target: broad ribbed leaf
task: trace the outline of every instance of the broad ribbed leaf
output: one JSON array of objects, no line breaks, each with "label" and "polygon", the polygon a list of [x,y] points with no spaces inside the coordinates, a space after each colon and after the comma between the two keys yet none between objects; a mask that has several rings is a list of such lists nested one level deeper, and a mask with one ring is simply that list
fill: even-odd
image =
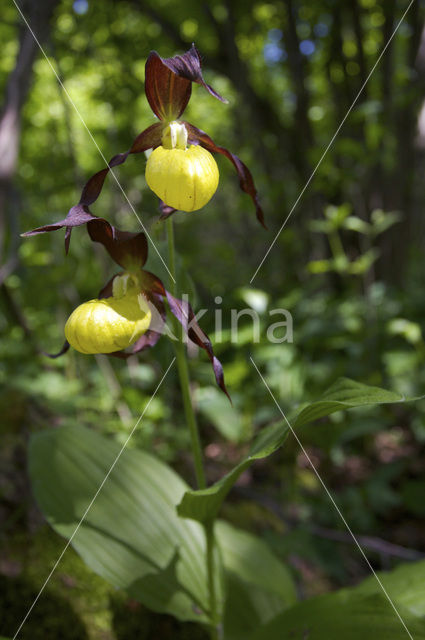
[{"label": "broad ribbed leaf", "polygon": [[[206,489],[197,491],[191,490],[185,493],[181,502],[178,506],[178,514],[183,517],[190,518],[203,522],[216,517],[223,501],[230,490],[243,471],[252,464],[255,459],[267,457],[283,444],[289,430],[288,422],[283,421],[265,429],[260,433],[251,450],[249,455],[224,477],[219,481]],[[406,401],[405,397],[397,393],[359,383],[346,378],[339,378],[323,395],[321,400],[305,405],[294,414],[289,420],[291,427],[296,428],[337,411],[368,405],[402,402]]]},{"label": "broad ribbed leaf", "polygon": [[215,528],[216,536],[225,569],[226,581],[226,604],[224,616],[224,635],[227,640],[243,640],[256,629],[296,602],[296,594],[292,578],[288,570],[271,551],[263,541],[249,533],[237,529],[225,522],[218,521]]},{"label": "broad ribbed leaf", "polygon": [[[302,640],[307,637],[311,640],[327,640],[331,638],[344,638],[344,640],[388,640],[404,640],[408,635],[375,577],[371,575],[357,587],[342,589],[335,593],[322,596],[297,604],[278,616],[268,624],[249,637],[249,640],[283,640],[291,638]],[[423,623],[423,617],[425,613],[425,561],[403,565],[390,572],[378,573],[380,580],[413,637],[417,640],[425,640],[425,627]]]},{"label": "broad ribbed leaf", "polygon": [[[170,613],[182,620],[208,621],[208,594],[205,564],[205,538],[203,528],[195,522],[178,518],[175,507],[188,487],[174,471],[151,455],[140,450],[125,450],[99,494],[71,543],[87,564],[97,573],[117,587],[126,589],[130,595],[153,610]],[[121,449],[118,444],[82,427],[73,426],[38,434],[32,438],[30,449],[30,473],[36,498],[48,521],[58,533],[69,539]],[[217,577],[220,569],[217,559]]]},{"label": "broad ribbed leaf", "polygon": [[[352,595],[349,597],[339,592],[314,598],[298,604],[277,616],[270,622],[249,636],[249,640],[359,640],[405,640],[409,637],[405,628],[388,600],[382,592],[366,597]],[[411,615],[407,609],[396,607],[414,640],[425,640],[425,630],[423,621]]]},{"label": "broad ribbed leaf", "polygon": [[[382,572],[378,574],[381,581],[387,591],[398,606],[402,606],[406,608],[413,614],[419,616],[425,616],[425,560],[419,562],[402,565],[390,572]],[[370,577],[353,589],[348,589],[343,591],[351,591],[358,595],[362,595],[366,596],[381,592],[381,588],[374,576]]]},{"label": "broad ribbed leaf", "polygon": [[339,378],[323,395],[320,400],[304,405],[302,409],[298,409],[295,414],[290,420],[292,427],[298,427],[341,410],[369,405],[395,403],[407,401],[405,397],[397,393],[383,389],[378,387],[370,386],[345,378]]},{"label": "broad ribbed leaf", "polygon": [[251,465],[254,460],[266,457],[275,451],[282,444],[286,437],[289,429],[286,423],[280,423],[264,429],[257,438],[254,443],[248,456],[241,461],[236,467],[219,481],[206,489],[200,490],[190,490],[185,493],[182,500],[177,508],[177,512],[181,517],[188,518],[204,522],[215,518],[226,496],[242,472]]}]

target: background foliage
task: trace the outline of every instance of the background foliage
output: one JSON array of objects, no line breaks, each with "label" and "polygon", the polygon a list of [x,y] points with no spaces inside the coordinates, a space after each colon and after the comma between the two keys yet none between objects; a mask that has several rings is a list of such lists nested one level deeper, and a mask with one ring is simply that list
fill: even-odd
[{"label": "background foliage", "polygon": [[[26,2],[21,7],[105,157],[127,149],[135,135],[153,121],[143,91],[145,59],[152,48],[165,57],[188,49],[193,39],[203,54],[206,80],[231,101],[225,108],[196,86],[186,118],[237,153],[250,166],[262,198],[269,232],[259,229],[249,199],[239,191],[232,167],[219,157],[220,185],[215,198],[200,213],[176,215],[176,234],[182,269],[195,291],[197,307],[209,309],[203,320],[222,362],[235,407],[232,412],[213,385],[209,366],[203,357],[192,354],[193,395],[199,408],[209,480],[213,483],[248,454],[248,442],[259,429],[281,418],[248,358],[253,357],[284,410],[292,413],[300,403],[316,399],[340,375],[410,396],[424,395],[423,291],[423,95],[425,80],[424,2],[415,1],[251,286],[249,281],[408,5],[403,1],[349,0],[247,2],[240,0],[210,2],[77,0]],[[125,363],[71,353],[56,361],[47,360],[41,351],[56,351],[62,343],[64,322],[77,303],[94,297],[112,271],[102,252],[93,251],[82,229],[74,232],[72,251],[65,261],[61,232],[20,242],[19,232],[62,218],[78,197],[83,182],[102,165],[99,153],[44,58],[31,41],[12,2],[2,0],[0,83],[4,100],[0,131],[0,325],[2,438],[0,488],[3,551],[0,556],[0,575],[5,587],[1,633],[12,635],[60,552],[64,541],[45,525],[32,496],[25,466],[29,434],[79,423],[122,444],[172,358],[172,346],[162,339],[151,353]],[[377,570],[424,557],[424,461],[425,424],[420,401],[413,405],[396,405],[336,414],[299,430],[299,436]],[[370,573],[296,443],[289,437],[283,450],[245,470],[220,514],[229,522],[259,534],[291,568],[301,596],[320,594],[357,583]],[[155,617],[90,573],[71,549],[20,637],[46,637],[45,623],[60,637],[127,639],[147,628],[146,637],[194,637],[194,630],[165,617]],[[130,443],[166,460],[191,483],[193,478],[178,384],[172,371]],[[158,220],[156,197],[146,188],[143,156],[134,156],[116,174],[159,249],[164,250],[164,227]],[[123,228],[138,230],[138,223],[113,180],[108,178],[103,195],[92,210]],[[272,345],[265,338],[270,308],[286,307],[294,317],[294,342]],[[242,320],[237,344],[229,342],[231,310],[249,306],[261,313],[261,343],[253,344],[249,319]],[[222,310],[223,336],[213,335],[216,310]],[[151,249],[150,269],[167,278]]]}]

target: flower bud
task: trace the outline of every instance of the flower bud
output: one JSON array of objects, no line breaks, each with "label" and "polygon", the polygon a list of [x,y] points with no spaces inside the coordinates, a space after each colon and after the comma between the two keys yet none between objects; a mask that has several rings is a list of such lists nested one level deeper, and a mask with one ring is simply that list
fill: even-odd
[{"label": "flower bud", "polygon": [[82,304],[75,309],[69,318],[65,326],[65,336],[70,345],[83,354],[110,353],[127,348],[139,339],[148,329],[151,321],[151,312],[145,297],[141,294],[130,293],[119,298],[112,297],[103,299],[94,299]]},{"label": "flower bud", "polygon": [[186,148],[187,138],[187,132],[183,123],[173,122],[165,129],[162,139],[163,145],[156,148],[149,156],[146,167],[146,180],[148,185],[157,196],[163,200],[165,204],[181,211],[193,211],[202,208],[213,196],[218,186],[219,174],[217,165],[212,155],[200,145],[191,145]]}]

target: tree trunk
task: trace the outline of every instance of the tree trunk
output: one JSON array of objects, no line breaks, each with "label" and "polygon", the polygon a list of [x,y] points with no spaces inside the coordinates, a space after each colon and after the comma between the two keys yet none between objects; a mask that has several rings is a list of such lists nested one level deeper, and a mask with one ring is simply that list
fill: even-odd
[{"label": "tree trunk", "polygon": [[[17,17],[20,23],[19,32],[19,43],[15,66],[7,81],[4,100],[0,115],[0,263],[5,261],[1,257],[4,250],[6,239],[6,221],[9,217],[15,219],[14,205],[17,197],[13,187],[13,178],[15,174],[19,148],[21,111],[29,90],[33,74],[33,64],[40,49],[34,37],[19,14]],[[45,41],[49,31],[49,24],[53,11],[60,0],[25,0],[20,6],[29,25],[41,44]],[[9,258],[0,271],[0,279],[2,282],[16,265],[15,247],[13,241],[9,250]]]}]

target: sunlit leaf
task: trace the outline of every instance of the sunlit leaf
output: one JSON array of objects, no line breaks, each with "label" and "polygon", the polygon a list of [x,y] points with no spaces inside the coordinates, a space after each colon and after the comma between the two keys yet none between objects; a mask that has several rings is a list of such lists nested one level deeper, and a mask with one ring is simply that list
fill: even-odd
[{"label": "sunlit leaf", "polygon": [[[175,507],[188,487],[174,471],[151,455],[140,450],[125,450],[99,494],[74,538],[72,544],[90,568],[114,585],[127,590],[130,596],[156,611],[170,613],[183,620],[208,621],[208,594],[205,557],[205,538],[203,529],[198,523],[178,518]],[[120,449],[118,444],[82,427],[68,427],[58,430],[44,432],[33,437],[30,448],[30,473],[36,498],[47,519],[56,531],[67,538],[71,536],[114,461]],[[216,579],[218,584],[219,563],[217,558],[217,572]]]},{"label": "sunlit leaf", "polygon": [[368,405],[402,402],[406,401],[404,396],[394,392],[356,382],[346,378],[340,378],[325,392],[320,400],[308,404],[297,410],[289,420],[288,424],[285,420],[263,430],[254,442],[249,455],[225,476],[208,488],[201,490],[190,490],[186,492],[177,508],[179,515],[186,518],[192,518],[201,522],[215,518],[224,499],[243,471],[247,468],[257,459],[266,457],[278,449],[283,443],[288,433],[290,424],[293,429],[341,410]]},{"label": "sunlit leaf", "polygon": [[247,532],[239,530],[222,521],[218,521],[215,528],[217,540],[225,568],[226,582],[226,604],[224,618],[224,631],[226,640],[244,640],[248,634],[296,602],[296,595],[293,580],[288,570],[261,539]]},{"label": "sunlit leaf", "polygon": [[[317,597],[298,604],[279,615],[271,622],[249,636],[249,640],[327,640],[331,639],[358,640],[405,640],[407,633],[404,627],[387,598],[382,592],[366,597],[337,593]],[[425,640],[425,633],[423,622],[413,617],[407,610],[400,608],[399,612],[411,634],[417,640]]]},{"label": "sunlit leaf", "polygon": [[417,323],[404,318],[393,318],[388,322],[387,327],[388,332],[392,335],[398,335],[402,336],[409,342],[414,345],[420,343],[422,340],[422,333],[420,325]]},{"label": "sunlit leaf", "polygon": [[379,209],[375,209],[371,215],[371,219],[373,227],[373,231],[376,236],[383,233],[394,225],[401,221],[403,216],[399,212],[395,211],[385,212]]},{"label": "sunlit leaf", "polygon": [[350,215],[344,220],[343,227],[348,230],[355,231],[362,234],[367,235],[371,233],[371,225],[363,220],[359,216]]},{"label": "sunlit leaf", "polygon": [[349,264],[349,272],[354,275],[357,275],[366,273],[376,261],[380,254],[379,250],[373,248],[364,253],[358,258]]},{"label": "sunlit leaf", "polygon": [[[378,574],[381,582],[396,604],[406,608],[413,614],[419,616],[425,616],[425,559],[423,561],[402,565],[390,572],[381,572]],[[357,595],[362,595],[367,596],[381,593],[381,587],[374,576],[370,576],[358,586],[353,589],[346,589],[342,592],[353,592]]]},{"label": "sunlit leaf", "polygon": [[406,398],[403,395],[377,387],[367,385],[345,378],[339,378],[322,396],[320,400],[304,405],[301,410],[297,410],[290,420],[292,427],[295,428],[303,425],[341,410],[369,405],[382,404],[405,402]]}]

